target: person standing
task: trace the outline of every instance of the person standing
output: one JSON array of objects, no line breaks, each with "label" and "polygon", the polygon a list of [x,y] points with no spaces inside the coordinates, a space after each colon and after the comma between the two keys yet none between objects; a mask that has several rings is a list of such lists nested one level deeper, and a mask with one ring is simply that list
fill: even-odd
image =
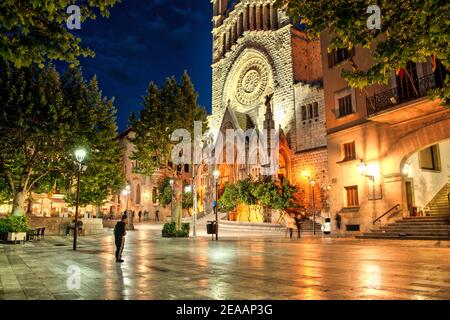
[{"label": "person standing", "polygon": [[158,221],[159,223],[159,210],[156,210],[155,213],[155,222]]},{"label": "person standing", "polygon": [[301,232],[302,216],[298,213],[296,213],[294,219],[295,219],[295,223],[297,228],[297,231],[298,239],[302,238],[301,237]]},{"label": "person standing", "polygon": [[141,209],[138,213],[139,220],[139,224],[141,221],[142,213]]},{"label": "person standing", "polygon": [[296,228],[297,228],[295,220],[291,213],[288,213],[285,218],[287,229],[288,233],[289,231],[290,239],[294,238],[293,237],[293,233]]},{"label": "person standing", "polygon": [[128,222],[128,217],[127,215],[123,215],[121,219],[121,221],[117,222],[117,223],[114,229],[116,252],[115,251],[116,262],[124,262],[124,260],[122,260],[122,254],[124,247],[125,238],[126,232],[126,226]]}]

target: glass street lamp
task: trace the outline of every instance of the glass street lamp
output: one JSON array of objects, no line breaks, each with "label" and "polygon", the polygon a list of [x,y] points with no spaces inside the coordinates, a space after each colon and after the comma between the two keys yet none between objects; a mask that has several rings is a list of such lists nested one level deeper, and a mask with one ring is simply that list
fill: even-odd
[{"label": "glass street lamp", "polygon": [[406,176],[408,176],[410,172],[411,167],[409,163],[405,163],[403,168],[402,173]]},{"label": "glass street lamp", "polygon": [[131,189],[130,184],[129,186],[128,184],[122,192],[127,197],[126,200],[126,211],[128,214],[128,210],[129,194],[131,193]]},{"label": "glass street lamp", "polygon": [[76,251],[77,247],[78,225],[78,221],[79,201],[80,183],[81,173],[83,168],[82,164],[87,154],[85,150],[80,148],[75,151],[75,157],[77,161],[78,165],[77,187],[76,196],[76,205],[75,216],[74,235],[73,246],[73,250]]},{"label": "glass street lamp", "polygon": [[360,163],[358,165],[358,172],[362,175],[366,174],[367,166],[363,159],[361,159]]}]

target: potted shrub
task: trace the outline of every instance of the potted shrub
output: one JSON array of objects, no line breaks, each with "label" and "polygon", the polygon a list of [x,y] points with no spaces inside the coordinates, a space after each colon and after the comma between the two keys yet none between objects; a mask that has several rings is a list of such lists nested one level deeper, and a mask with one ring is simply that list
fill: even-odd
[{"label": "potted shrub", "polygon": [[174,238],[183,237],[189,237],[190,224],[188,223],[182,223],[181,230],[176,230],[176,223],[174,222],[168,222],[170,223],[166,223],[163,227],[162,234],[163,237],[176,237]]},{"label": "potted shrub", "polygon": [[24,216],[9,216],[7,219],[7,225],[8,229],[7,241],[25,241],[28,229],[28,222],[26,217]]},{"label": "potted shrub", "polygon": [[5,218],[0,218],[0,240],[7,240],[8,230],[8,220]]}]

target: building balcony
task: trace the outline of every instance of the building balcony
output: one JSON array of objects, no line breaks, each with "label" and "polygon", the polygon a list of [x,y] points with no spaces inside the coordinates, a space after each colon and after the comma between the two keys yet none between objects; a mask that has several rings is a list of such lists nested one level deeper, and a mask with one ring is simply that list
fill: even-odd
[{"label": "building balcony", "polygon": [[443,87],[445,78],[445,74],[435,72],[413,80],[413,84],[408,80],[401,83],[395,87],[366,98],[367,116],[370,120],[392,124],[418,117],[445,109],[440,106],[438,102],[429,100],[426,96],[430,90]]}]

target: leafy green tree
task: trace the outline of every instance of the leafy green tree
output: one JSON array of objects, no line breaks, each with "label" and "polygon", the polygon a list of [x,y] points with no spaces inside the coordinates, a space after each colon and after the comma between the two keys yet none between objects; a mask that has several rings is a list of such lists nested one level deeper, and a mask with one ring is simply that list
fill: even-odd
[{"label": "leafy green tree", "polygon": [[0,174],[0,205],[5,203],[10,200],[11,200],[12,196],[7,182],[4,176]]},{"label": "leafy green tree", "polygon": [[28,194],[37,183],[52,170],[60,169],[60,164],[56,160],[62,157],[66,149],[64,137],[71,120],[70,115],[64,106],[59,76],[54,67],[50,65],[40,71],[33,67],[25,69],[16,69],[1,61],[0,98],[0,169],[6,180],[13,198],[13,214],[18,215],[23,215],[25,202]]},{"label": "leafy green tree", "polygon": [[[172,149],[177,142],[171,140],[172,133],[177,129],[187,129],[192,139],[194,130],[194,121],[202,121],[204,130],[206,126],[206,112],[204,108],[199,106],[197,99],[198,95],[186,71],[179,84],[174,77],[168,78],[163,86],[159,88],[155,83],[151,82],[144,98],[143,107],[137,120],[134,114],[130,117],[130,124],[135,134],[134,138],[129,138],[134,146],[134,151],[130,159],[138,161],[139,165],[135,172],[149,176],[153,175],[159,169],[165,170],[174,181],[174,189],[175,199],[182,193],[182,189],[181,174],[182,163],[171,163]],[[177,222],[177,230],[181,228],[181,220],[182,208],[181,199],[175,201],[171,218]]]},{"label": "leafy green tree", "polygon": [[[122,189],[125,184],[125,178],[122,172],[123,148],[121,147],[117,138],[118,130],[116,123],[116,111],[112,100],[107,100],[100,91],[96,77],[95,77],[87,84],[88,102],[89,109],[93,112],[91,122],[93,125],[89,134],[89,145],[91,150],[85,162],[86,170],[81,176],[80,193],[80,205],[93,205],[99,208],[108,200],[112,192],[116,192]],[[71,177],[76,177],[76,172],[70,172],[70,182],[65,199],[74,206],[76,200],[76,180]],[[84,135],[88,132],[83,130],[82,134]]]},{"label": "leafy green tree", "polygon": [[[363,88],[371,84],[386,84],[394,71],[400,68],[406,68],[408,61],[419,62],[425,62],[426,58],[432,56],[441,61],[446,68],[450,68],[450,38],[449,7],[448,1],[438,0],[381,0],[376,2],[364,0],[277,0],[277,4],[287,9],[288,14],[295,19],[301,18],[302,22],[306,24],[310,34],[316,36],[325,31],[330,32],[334,37],[328,49],[341,48],[351,48],[357,46],[371,49],[371,57],[374,63],[369,69],[363,70],[354,63],[352,70],[343,71],[343,75],[349,82],[350,86],[357,88]],[[381,30],[369,30],[366,25],[369,15],[367,11],[368,5],[377,4],[381,10]],[[450,81],[447,75],[444,88],[432,92],[432,96],[441,97],[444,105],[448,105],[450,101]]]},{"label": "leafy green tree", "polygon": [[221,211],[227,212],[228,211],[232,211],[236,209],[238,202],[238,190],[236,184],[229,184],[225,185],[224,190],[221,196],[218,201],[218,209]]},{"label": "leafy green tree", "polygon": [[239,180],[236,185],[237,189],[237,195],[240,203],[241,203],[247,206],[248,210],[248,219],[249,223],[251,221],[250,210],[250,206],[253,205],[257,204],[257,199],[254,194],[254,184],[251,180],[250,178],[245,178],[247,179]]},{"label": "leafy green tree", "polygon": [[[78,147],[85,147],[90,155],[86,163],[92,168],[86,174],[87,183],[83,185],[95,194],[96,188],[103,189],[96,195],[89,195],[91,203],[100,203],[96,200],[105,195],[104,191],[105,183],[110,188],[118,185],[121,178],[119,160],[121,155],[116,138],[117,132],[114,122],[114,109],[112,102],[102,99],[95,79],[86,85],[81,75],[81,71],[72,69],[61,80],[54,66],[50,64],[41,70],[35,66],[17,69],[5,61],[0,61],[1,74],[0,83],[0,173],[6,181],[13,200],[13,215],[24,215],[26,200],[32,191],[49,192],[55,189],[71,190],[75,172],[73,151]],[[88,194],[89,190],[81,193]]]},{"label": "leafy green tree", "polygon": [[166,177],[160,181],[158,185],[158,199],[159,203],[162,207],[166,207],[167,205],[171,204],[173,197],[173,189],[170,183],[170,177]]},{"label": "leafy green tree", "polygon": [[61,60],[74,64],[78,64],[77,56],[91,56],[95,54],[90,50],[81,46],[81,39],[75,36],[66,26],[70,14],[67,13],[67,7],[74,4],[78,5],[81,11],[81,22],[96,19],[98,13],[105,17],[109,17],[109,11],[119,0],[95,0],[83,1],[63,0],[53,1],[31,0],[24,1],[10,0],[1,0],[0,5],[1,22],[0,27],[0,57],[13,63],[16,67],[29,66],[35,63],[43,67],[46,59]]}]

